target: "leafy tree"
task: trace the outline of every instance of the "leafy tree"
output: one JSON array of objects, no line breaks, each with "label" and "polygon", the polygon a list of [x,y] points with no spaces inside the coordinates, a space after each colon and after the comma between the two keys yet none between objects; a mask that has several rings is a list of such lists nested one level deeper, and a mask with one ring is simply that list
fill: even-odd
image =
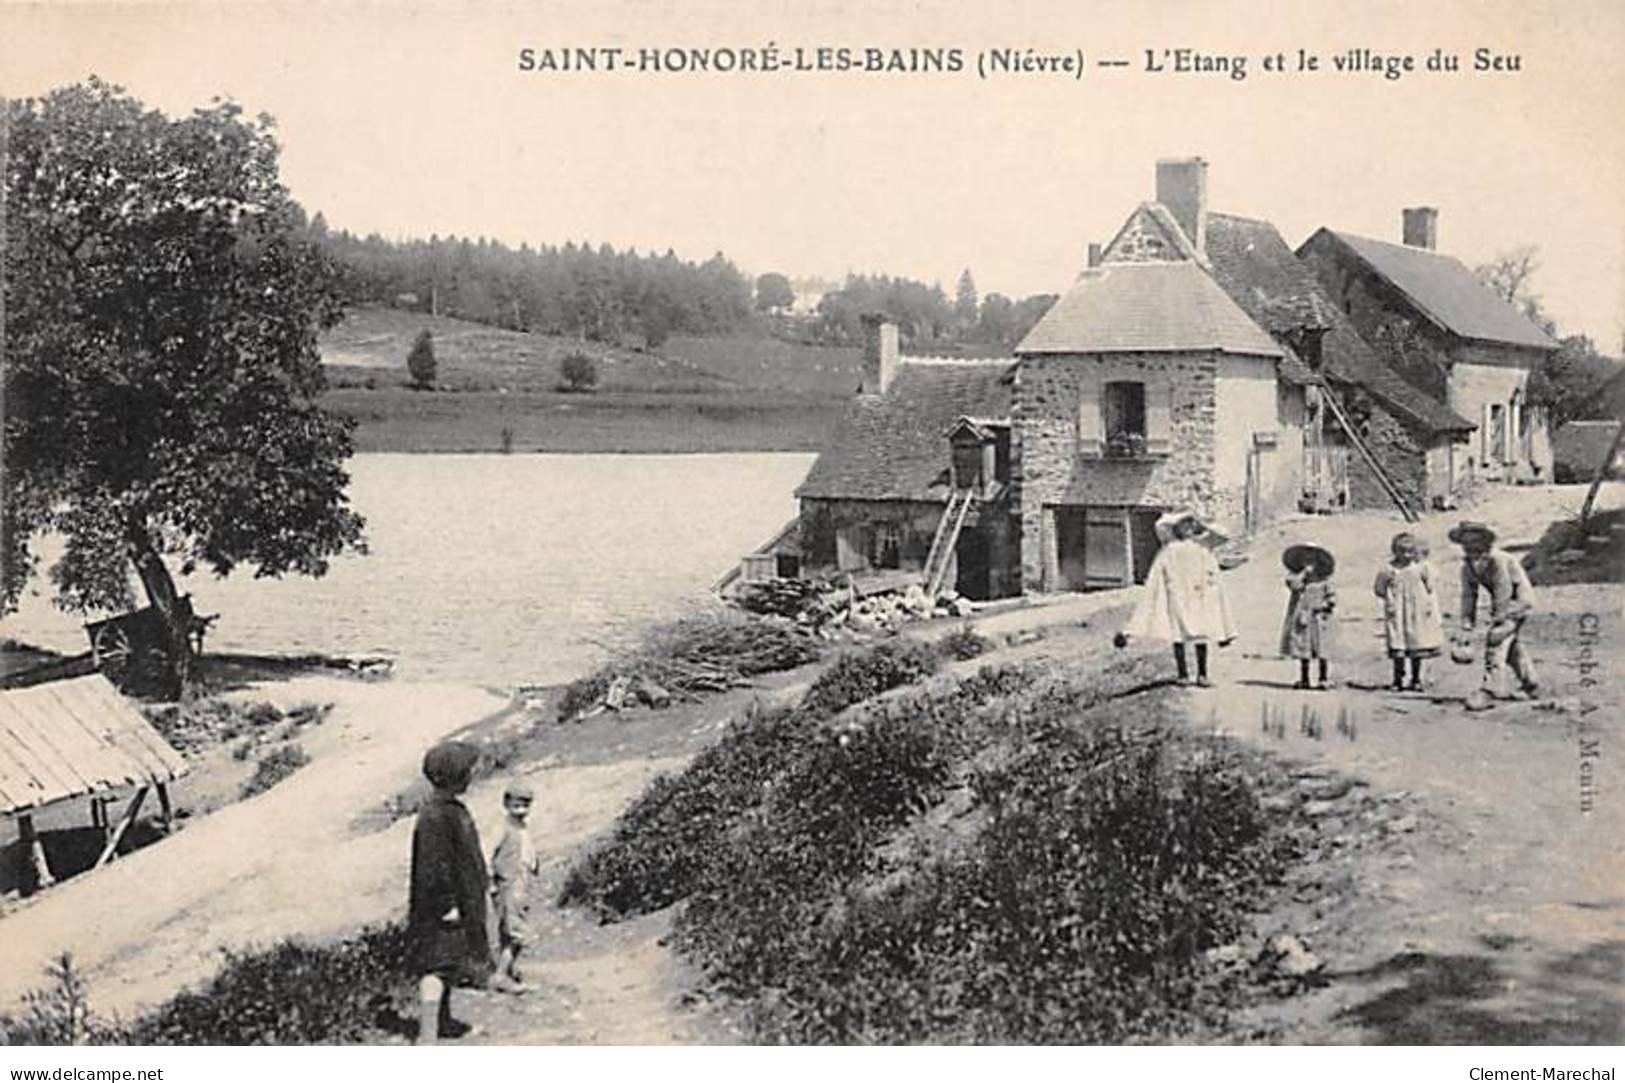
[{"label": "leafy tree", "polygon": [[1599,353],[1593,341],[1586,335],[1559,336],[1557,325],[1545,312],[1540,298],[1531,288],[1533,277],[1540,267],[1538,247],[1524,246],[1499,255],[1474,269],[1479,279],[1559,342],[1559,350],[1546,355],[1530,377],[1529,400],[1547,409],[1553,430],[1573,419],[1586,417],[1595,406],[1594,393],[1616,370],[1616,362]]},{"label": "leafy tree", "polygon": [[760,275],[757,279],[755,289],[755,306],[758,311],[768,311],[786,309],[795,303],[795,293],[787,277],[783,273],[770,272]]},{"label": "leafy tree", "polygon": [[592,357],[584,353],[574,352],[565,357],[561,364],[561,375],[567,389],[574,391],[582,391],[595,387],[598,381],[597,367]]},{"label": "leafy tree", "polygon": [[177,120],[147,109],[120,89],[95,80],[9,104],[10,150],[3,163],[7,237],[1,282],[7,326],[4,348],[4,605],[11,609],[35,564],[32,539],[50,530],[65,538],[65,554],[51,570],[60,606],[72,612],[132,606],[132,568],[166,629],[174,686],[184,682],[190,668],[189,611],[179,599],[166,557],[178,559],[183,574],[203,565],[222,575],[251,563],[257,576],[322,575],[335,554],[362,548],[362,519],[348,507],[343,463],[351,451],[351,424],[317,408],[323,385],[316,335],[340,317],[333,266],[300,233],[302,216],[279,180],[271,118],[245,119],[236,104],[218,102]]},{"label": "leafy tree", "polygon": [[437,364],[434,351],[432,331],[425,327],[418,334],[409,352],[407,359],[408,372],[413,385],[420,388],[432,388],[435,382],[437,373]]}]

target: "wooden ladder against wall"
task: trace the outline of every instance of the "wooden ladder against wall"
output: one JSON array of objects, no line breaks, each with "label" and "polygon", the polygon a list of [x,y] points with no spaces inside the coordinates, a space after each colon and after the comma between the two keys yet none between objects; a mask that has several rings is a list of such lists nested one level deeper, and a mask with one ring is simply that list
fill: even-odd
[{"label": "wooden ladder against wall", "polygon": [[1351,444],[1370,468],[1386,494],[1400,511],[1407,522],[1417,522],[1419,517],[1416,511],[1412,509],[1392,479],[1363,440],[1355,426],[1330,388],[1325,388],[1322,398],[1347,436]]},{"label": "wooden ladder against wall", "polygon": [[928,597],[934,598],[941,589],[969,511],[975,500],[974,489],[964,488],[951,493],[939,522],[923,570],[923,586]]}]

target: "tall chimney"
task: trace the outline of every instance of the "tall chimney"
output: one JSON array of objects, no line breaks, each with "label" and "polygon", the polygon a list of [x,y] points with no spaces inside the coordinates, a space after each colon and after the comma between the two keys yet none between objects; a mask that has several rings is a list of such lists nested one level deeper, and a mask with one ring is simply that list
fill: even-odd
[{"label": "tall chimney", "polygon": [[864,362],[861,392],[867,394],[883,394],[889,387],[896,373],[899,361],[899,346],[898,327],[882,314],[873,313],[862,316],[864,335]]},{"label": "tall chimney", "polygon": [[1176,159],[1161,159],[1156,162],[1156,201],[1170,212],[1198,253],[1205,254],[1207,207],[1207,162],[1199,157]]},{"label": "tall chimney", "polygon": [[1102,245],[1099,243],[1089,243],[1087,251],[1087,266],[1090,268],[1096,268],[1102,263]]},{"label": "tall chimney", "polygon": [[1437,246],[1437,225],[1438,211],[1436,207],[1419,207],[1405,208],[1402,213],[1402,238],[1404,245],[1429,250],[1435,250]]}]

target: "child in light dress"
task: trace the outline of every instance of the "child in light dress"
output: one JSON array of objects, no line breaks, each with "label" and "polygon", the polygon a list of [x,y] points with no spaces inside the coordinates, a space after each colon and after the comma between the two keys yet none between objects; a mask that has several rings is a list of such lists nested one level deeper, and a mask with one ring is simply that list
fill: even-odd
[{"label": "child in light dress", "polygon": [[1125,628],[1115,636],[1116,645],[1123,648],[1134,637],[1171,643],[1179,684],[1191,684],[1190,661],[1195,661],[1195,684],[1204,688],[1211,685],[1208,669],[1209,644],[1225,647],[1237,636],[1231,612],[1220,578],[1220,570],[1212,551],[1197,539],[1207,531],[1199,517],[1191,510],[1180,510],[1163,515],[1156,524],[1157,535],[1163,542],[1148,571],[1141,600]]},{"label": "child in light dress", "polygon": [[1333,652],[1336,595],[1330,580],[1336,565],[1334,556],[1326,549],[1313,545],[1294,545],[1285,550],[1281,559],[1288,572],[1286,579],[1289,596],[1281,637],[1280,654],[1299,660],[1300,674],[1294,688],[1305,689],[1312,687],[1310,681],[1311,662],[1317,662],[1317,683],[1312,686],[1323,691],[1330,687],[1328,659]]},{"label": "child in light dress", "polygon": [[[1378,571],[1373,590],[1383,603],[1384,635],[1393,670],[1391,689],[1423,691],[1423,670],[1426,659],[1439,655],[1443,645],[1443,632],[1434,574],[1427,561],[1428,551],[1424,541],[1404,531],[1391,540],[1391,564]],[[1406,679],[1407,663],[1409,668],[1408,685]]]},{"label": "child in light dress", "polygon": [[528,819],[534,799],[534,788],[526,781],[515,779],[504,789],[503,804],[507,816],[503,836],[491,857],[492,892],[500,954],[497,977],[493,981],[493,987],[505,992],[522,993],[528,991],[518,964],[521,953],[531,944],[530,919],[530,896],[532,883],[539,870],[539,860],[529,833]]}]

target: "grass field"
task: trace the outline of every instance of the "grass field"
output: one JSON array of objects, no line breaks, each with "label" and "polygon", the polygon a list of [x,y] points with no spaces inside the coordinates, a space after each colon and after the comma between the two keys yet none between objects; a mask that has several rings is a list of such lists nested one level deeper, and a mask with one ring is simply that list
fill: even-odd
[{"label": "grass field", "polygon": [[604,392],[584,394],[549,392],[420,392],[394,387],[375,390],[342,389],[329,392],[323,404],[357,419],[356,443],[358,451],[451,452],[487,451],[540,452],[638,452],[817,451],[838,414],[839,404],[826,398],[751,391],[692,393]]},{"label": "grass field", "polygon": [[[322,337],[322,350],[330,387],[323,404],[358,420],[357,446],[360,451],[680,452],[817,450],[859,379],[859,351],[806,346],[760,337],[675,337],[661,353],[510,331],[453,319],[391,309],[362,308]],[[426,327],[433,333],[437,364],[435,390],[410,389],[404,360],[418,332]],[[560,392],[559,362],[572,352],[585,352],[597,362],[599,382],[593,393]]]}]

